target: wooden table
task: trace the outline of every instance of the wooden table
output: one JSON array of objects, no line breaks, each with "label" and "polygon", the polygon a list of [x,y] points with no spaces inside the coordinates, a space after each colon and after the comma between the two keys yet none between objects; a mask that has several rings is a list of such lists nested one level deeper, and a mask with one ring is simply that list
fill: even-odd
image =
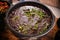
[{"label": "wooden table", "polygon": [[60,8],[60,0],[39,0],[40,2],[45,4],[50,5],[55,7]]}]

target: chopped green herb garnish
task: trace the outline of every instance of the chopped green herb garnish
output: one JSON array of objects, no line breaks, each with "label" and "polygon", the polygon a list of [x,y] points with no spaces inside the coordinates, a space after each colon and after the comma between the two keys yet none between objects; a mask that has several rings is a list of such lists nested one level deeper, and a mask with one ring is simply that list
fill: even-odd
[{"label": "chopped green herb garnish", "polygon": [[29,17],[31,16],[31,12],[27,11],[29,12],[25,12],[25,15]]},{"label": "chopped green herb garnish", "polygon": [[19,30],[21,30],[22,32],[23,28],[23,27],[19,25]]},{"label": "chopped green herb garnish", "polygon": [[35,24],[34,29],[38,29],[38,24]]},{"label": "chopped green herb garnish", "polygon": [[41,19],[45,16],[43,12],[39,10],[33,9],[32,8],[32,12],[35,13],[39,15]]},{"label": "chopped green herb garnish", "polygon": [[38,11],[37,13],[40,17],[41,19],[45,16],[43,12],[42,11]]}]

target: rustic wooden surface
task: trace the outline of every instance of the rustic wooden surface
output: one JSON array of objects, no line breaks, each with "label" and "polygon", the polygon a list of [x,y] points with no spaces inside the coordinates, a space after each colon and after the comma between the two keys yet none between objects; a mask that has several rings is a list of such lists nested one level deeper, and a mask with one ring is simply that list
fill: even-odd
[{"label": "rustic wooden surface", "polygon": [[[60,8],[60,0],[39,0],[40,2],[45,4],[50,5],[55,7]],[[16,2],[18,0],[13,0],[11,1]]]},{"label": "rustic wooden surface", "polygon": [[55,7],[60,8],[60,0],[39,0],[40,2],[45,4],[50,5]]}]

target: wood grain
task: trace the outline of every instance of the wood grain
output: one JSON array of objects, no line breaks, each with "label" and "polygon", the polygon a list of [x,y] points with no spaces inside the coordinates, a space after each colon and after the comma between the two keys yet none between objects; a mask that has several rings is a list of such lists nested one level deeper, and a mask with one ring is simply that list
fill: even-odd
[{"label": "wood grain", "polygon": [[50,5],[55,7],[60,8],[60,0],[39,0],[40,2],[45,4]]}]

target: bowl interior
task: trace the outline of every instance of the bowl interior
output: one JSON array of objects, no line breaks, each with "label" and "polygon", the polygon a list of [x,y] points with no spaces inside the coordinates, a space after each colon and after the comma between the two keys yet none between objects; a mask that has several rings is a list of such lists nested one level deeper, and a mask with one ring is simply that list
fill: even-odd
[{"label": "bowl interior", "polygon": [[53,28],[54,20],[55,20],[54,17],[53,13],[44,5],[40,3],[35,2],[31,2],[30,1],[26,2],[22,2],[18,3],[10,8],[7,13],[6,16],[7,23],[12,32],[19,36],[29,36],[27,37],[33,36],[37,36],[39,35],[25,35],[15,31],[11,26],[9,23],[8,19],[9,15],[13,10],[23,6],[34,6],[42,9],[46,12],[47,12],[48,15],[51,16],[51,22],[50,26],[46,32],[40,35],[39,36],[42,36],[46,34]]}]

